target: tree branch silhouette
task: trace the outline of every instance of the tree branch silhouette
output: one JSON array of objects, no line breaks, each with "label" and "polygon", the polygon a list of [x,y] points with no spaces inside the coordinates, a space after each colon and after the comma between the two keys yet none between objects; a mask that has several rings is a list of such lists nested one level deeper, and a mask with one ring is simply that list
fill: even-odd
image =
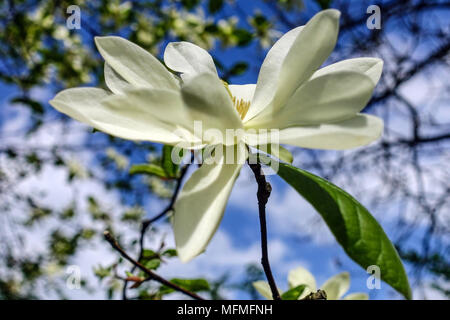
[{"label": "tree branch silhouette", "polygon": [[165,279],[144,266],[140,263],[129,256],[121,247],[117,241],[108,231],[104,231],[104,237],[114,249],[119,252],[121,256],[130,262],[135,266],[147,274],[149,278],[158,282],[161,284],[173,289],[186,295],[196,300],[205,300],[205,299],[196,294],[185,289]]},{"label": "tree branch silhouette", "polygon": [[249,161],[249,165],[254,174],[258,187],[257,196],[258,200],[259,216],[261,232],[261,247],[262,255],[261,262],[269,284],[272,294],[274,300],[281,300],[281,298],[277,288],[275,280],[272,273],[269,261],[268,255],[267,236],[266,213],[266,205],[272,189],[270,184],[266,181],[265,177],[261,172],[261,164],[251,164]]},{"label": "tree branch silhouette", "polygon": [[[167,215],[171,211],[172,211],[177,198],[180,191],[182,183],[189,167],[191,163],[192,163],[194,159],[193,154],[191,154],[191,162],[182,167],[180,171],[180,175],[177,179],[175,188],[172,196],[168,205],[158,214],[150,219],[146,219],[142,221],[140,234],[139,241],[139,253],[137,261],[139,261],[143,258],[144,250],[145,250],[144,243],[145,235],[149,227],[155,222]],[[124,280],[124,285],[122,291],[122,299],[125,300],[127,299],[126,293],[128,282],[128,280]],[[136,270],[136,266],[133,266],[131,273],[132,273]]]}]

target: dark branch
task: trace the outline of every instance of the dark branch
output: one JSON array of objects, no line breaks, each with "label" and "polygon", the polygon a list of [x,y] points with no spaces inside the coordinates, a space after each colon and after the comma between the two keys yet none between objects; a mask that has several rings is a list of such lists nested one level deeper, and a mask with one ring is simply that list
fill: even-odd
[{"label": "dark branch", "polygon": [[135,266],[147,274],[149,278],[158,282],[161,284],[173,289],[179,292],[181,292],[190,297],[197,300],[205,300],[196,294],[185,289],[163,278],[152,271],[137,261],[132,258],[122,249],[118,243],[107,230],[104,234],[105,239],[109,242],[112,247],[121,254],[121,256],[130,262]]},{"label": "dark branch", "polygon": [[[176,200],[181,189],[181,186],[184,178],[190,165],[188,162],[181,170],[180,175],[177,179],[175,188],[173,194],[169,203],[162,212],[152,218],[148,219],[142,221],[140,236],[139,243],[139,255],[137,261],[141,261],[143,257],[144,251],[144,241],[145,235],[150,225],[165,216],[171,211],[172,211]],[[122,292],[123,299],[126,300],[127,298],[126,293],[128,282],[129,281],[125,280]],[[137,267],[135,265],[131,271],[133,273]],[[191,158],[191,163],[193,162],[193,154]]]},{"label": "dark branch", "polygon": [[432,64],[436,62],[440,62],[450,51],[450,41],[447,41],[439,46],[439,47],[425,58],[418,62],[414,65],[408,69],[402,72],[401,75],[396,78],[394,84],[389,88],[382,92],[378,95],[374,96],[369,103],[368,107],[365,109],[368,109],[374,105],[383,101],[384,100],[393,96],[398,89],[398,87],[409,80],[424,69]]},{"label": "dark branch", "polygon": [[248,163],[255,176],[258,186],[257,196],[258,200],[259,215],[261,232],[261,245],[262,255],[261,262],[269,284],[272,294],[274,300],[281,300],[270,266],[268,255],[267,238],[266,213],[265,207],[271,192],[271,185],[266,181],[265,177],[261,172],[261,164],[254,164]]}]

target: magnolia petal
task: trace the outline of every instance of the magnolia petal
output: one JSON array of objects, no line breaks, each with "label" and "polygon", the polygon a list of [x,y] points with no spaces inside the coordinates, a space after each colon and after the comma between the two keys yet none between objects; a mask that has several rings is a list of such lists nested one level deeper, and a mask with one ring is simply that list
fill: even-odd
[{"label": "magnolia petal", "polygon": [[369,298],[368,294],[364,293],[351,293],[353,294],[349,294],[342,299],[346,300],[369,300]]},{"label": "magnolia petal", "polygon": [[124,91],[128,89],[128,90],[132,88],[132,86],[112,68],[108,65],[110,64],[105,63],[104,68],[104,72],[105,82],[107,86],[112,92],[116,94],[120,94],[124,93]]},{"label": "magnolia petal", "polygon": [[193,136],[193,125],[189,118],[188,111],[183,104],[180,93],[176,91],[158,89],[140,88],[126,91],[125,95],[113,95],[103,100],[102,104],[108,113],[103,118],[95,115],[92,115],[96,122],[101,124],[104,129],[108,129],[108,133],[127,139],[138,140],[143,140],[173,145],[188,142],[181,147],[189,148],[201,144],[201,139]]},{"label": "magnolia petal", "polygon": [[327,300],[338,300],[349,290],[350,284],[350,277],[348,272],[344,272],[339,274],[338,274],[329,279],[322,285],[321,289],[325,291],[327,295]]},{"label": "magnolia petal", "polygon": [[[173,224],[176,246],[179,258],[184,262],[187,262],[203,252],[217,229],[223,216],[226,205],[233,186],[243,164],[245,160],[235,161],[231,164],[224,163],[225,154],[221,156],[218,161],[211,164],[204,162],[200,168],[194,172],[184,186],[175,204],[174,211]],[[242,145],[239,150],[245,150]],[[234,150],[234,146],[230,147]]]},{"label": "magnolia petal", "polygon": [[369,58],[364,57],[360,58],[356,58],[344,60],[330,65],[320,69],[316,72],[315,72],[311,78],[311,80],[326,74],[332,73],[340,71],[354,71],[359,73],[363,73],[368,76],[372,80],[374,84],[377,84],[381,76],[383,68],[383,60],[376,58]]},{"label": "magnolia petal", "polygon": [[[330,9],[319,12],[311,19],[298,34],[293,42],[284,58],[278,74],[272,74],[271,78],[265,75],[262,79],[276,82],[276,90],[273,98],[265,102],[264,112],[262,112],[257,115],[274,113],[284,105],[300,85],[311,77],[314,72],[319,68],[332,52],[336,43],[338,33],[340,12],[337,10]],[[264,104],[258,99],[267,99],[267,97],[260,98],[259,93],[260,89],[257,87],[253,103],[256,103],[256,108],[261,110],[260,104]]]},{"label": "magnolia petal", "polygon": [[214,62],[210,54],[202,48],[189,42],[172,42],[167,45],[164,54],[164,62],[169,68],[177,72],[182,73],[182,77],[185,81],[202,73],[210,73],[218,76]]},{"label": "magnolia petal", "polygon": [[54,108],[72,118],[83,123],[93,126],[92,120],[89,116],[89,112],[101,109],[101,101],[111,95],[110,93],[103,89],[97,88],[81,87],[83,88],[73,88],[64,90],[60,92],[51,100],[49,102]]},{"label": "magnolia petal", "polygon": [[289,31],[282,36],[272,47],[267,54],[260,69],[259,75],[258,76],[256,88],[252,102],[248,112],[244,120],[244,122],[251,119],[264,109],[269,102],[273,100],[277,87],[277,83],[276,79],[278,78],[282,64],[293,43],[301,31],[305,27],[301,26]]},{"label": "magnolia petal", "polygon": [[207,144],[224,144],[228,145],[235,144],[235,141],[231,139],[226,139],[226,129],[237,129],[242,128],[242,122],[238,113],[234,107],[230,96],[221,80],[216,76],[209,73],[204,73],[193,78],[182,87],[182,96],[186,106],[189,108],[189,112],[192,122],[197,120],[202,127],[203,138]]},{"label": "magnolia petal", "polygon": [[297,88],[313,74],[323,63],[328,58],[335,46],[338,34],[340,13],[338,10],[330,9],[322,11],[314,16],[305,26],[303,30],[295,40],[292,46],[283,62],[278,80],[277,93],[275,97],[277,108],[281,107],[287,101]]},{"label": "magnolia petal", "polygon": [[376,140],[381,136],[383,129],[383,121],[379,118],[374,116],[363,114],[359,114],[350,119],[336,123],[324,124],[314,126],[296,127],[287,128],[279,131],[279,143],[288,144],[305,148],[336,150],[341,150],[353,148],[366,145]]},{"label": "magnolia petal", "polygon": [[269,114],[264,117],[258,117],[253,124],[259,127],[282,129],[294,126],[303,126],[342,121],[353,117],[364,108],[370,99],[375,85],[369,77],[361,73],[350,71],[337,71],[319,76],[307,82],[296,91],[285,107],[275,114]]},{"label": "magnolia petal", "polygon": [[271,293],[270,285],[265,281],[259,280],[261,281],[256,281],[252,283],[253,286],[255,290],[261,294],[264,297],[270,300],[273,300],[272,291]]},{"label": "magnolia petal", "polygon": [[161,89],[168,89],[177,90],[179,86],[177,81],[173,75],[167,70],[161,62],[148,52],[135,44],[123,38],[114,36],[108,36],[106,37],[95,37],[95,42],[100,53],[105,60],[120,76],[131,84],[138,87],[151,87]]},{"label": "magnolia petal", "polygon": [[[176,122],[172,123],[165,119],[172,119],[167,114],[181,114],[183,105],[180,95],[174,91],[151,89],[143,89],[127,92],[127,95],[110,95],[107,91],[96,88],[74,88],[65,90],[57,94],[50,104],[63,113],[79,121],[83,122],[111,135],[130,140],[143,140],[171,144],[175,144],[189,139],[195,141],[188,129],[177,127]],[[180,121],[175,117],[173,121]]]},{"label": "magnolia petal", "polygon": [[311,292],[315,292],[317,287],[316,286],[316,281],[313,275],[306,269],[302,267],[298,267],[290,271],[288,275],[288,283],[290,288],[294,288],[298,286],[303,284],[306,285]]},{"label": "magnolia petal", "polygon": [[247,84],[243,85],[230,85],[228,86],[232,95],[237,99],[239,100],[243,100],[249,102],[252,100],[255,91],[256,85],[257,84]]}]

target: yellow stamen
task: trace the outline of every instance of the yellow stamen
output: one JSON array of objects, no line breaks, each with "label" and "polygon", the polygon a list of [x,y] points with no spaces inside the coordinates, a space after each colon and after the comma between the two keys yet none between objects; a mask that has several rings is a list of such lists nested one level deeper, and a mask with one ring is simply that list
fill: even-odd
[{"label": "yellow stamen", "polygon": [[242,99],[237,99],[234,97],[232,97],[232,99],[233,103],[241,118],[243,120],[248,111],[249,110],[250,102]]},{"label": "yellow stamen", "polygon": [[228,83],[222,80],[223,83],[226,89],[232,100],[234,106],[243,120],[248,111],[250,106],[250,102],[242,99],[238,99],[232,95],[231,91],[229,88]]}]

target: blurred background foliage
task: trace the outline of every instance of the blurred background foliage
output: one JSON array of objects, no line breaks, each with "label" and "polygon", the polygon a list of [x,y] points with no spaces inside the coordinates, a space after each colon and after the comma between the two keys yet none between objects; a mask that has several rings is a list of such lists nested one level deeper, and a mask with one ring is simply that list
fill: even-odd
[{"label": "blurred background foliage", "polygon": [[[149,199],[169,199],[177,183],[177,168],[168,177],[162,148],[149,143],[136,144],[89,131],[81,142],[72,135],[81,127],[50,108],[47,101],[53,93],[68,87],[92,85],[104,86],[103,62],[94,45],[93,38],[98,35],[120,34],[160,58],[166,42],[180,40],[190,41],[212,52],[222,79],[239,82],[243,79],[254,79],[266,51],[280,35],[292,28],[303,24],[318,10],[333,7],[342,11],[340,41],[330,60],[334,61],[357,56],[379,56],[386,62],[383,77],[372,100],[366,110],[384,118],[386,126],[385,138],[372,146],[345,153],[295,150],[294,154],[299,166],[332,180],[381,212],[395,212],[395,242],[403,259],[407,262],[413,286],[420,289],[431,286],[448,297],[450,272],[448,256],[450,171],[448,103],[448,77],[450,40],[448,23],[450,4],[445,1],[338,1],[264,0],[254,1],[250,9],[247,1],[220,0],[86,1],[78,0],[62,1],[5,0],[0,3],[0,76],[3,108],[19,108],[28,120],[16,131],[3,130],[9,120],[5,111],[0,121],[0,299],[68,298],[66,267],[71,264],[79,251],[90,250],[97,244],[109,248],[102,240],[102,232],[107,229],[116,235],[124,248],[137,254],[142,220],[157,213],[157,209],[148,206]],[[130,265],[118,258],[111,263],[100,265],[92,271],[97,276],[98,282],[82,278],[79,284],[87,293],[103,290],[107,298],[161,299],[172,291],[146,281],[144,275],[130,270]],[[41,204],[42,191],[20,189],[21,182],[36,177],[49,165],[67,170],[67,184],[72,185],[73,203],[64,209]],[[177,284],[215,299],[223,298],[224,289],[246,291],[251,299],[258,297],[250,283],[263,278],[260,266],[249,265],[241,283],[230,282],[226,274],[213,279],[173,279]],[[175,257],[177,253],[160,239],[155,247],[144,246],[140,261],[154,271]],[[79,180],[92,181],[93,188],[100,185],[119,194],[119,207],[76,188]],[[376,3],[382,8],[382,30],[366,29],[366,7]],[[424,77],[417,90],[426,93],[429,104],[425,105],[403,93],[402,87]],[[35,137],[53,124],[64,124],[55,143],[36,143]],[[81,10],[81,29],[67,30],[67,7],[77,4]],[[372,189],[351,189],[358,176]],[[130,171],[130,166],[141,163],[147,166]],[[89,168],[85,163],[95,163],[95,172]],[[128,282],[128,290],[123,289],[124,280]],[[378,177],[364,176],[369,171]],[[145,236],[151,238],[154,227]]]}]

